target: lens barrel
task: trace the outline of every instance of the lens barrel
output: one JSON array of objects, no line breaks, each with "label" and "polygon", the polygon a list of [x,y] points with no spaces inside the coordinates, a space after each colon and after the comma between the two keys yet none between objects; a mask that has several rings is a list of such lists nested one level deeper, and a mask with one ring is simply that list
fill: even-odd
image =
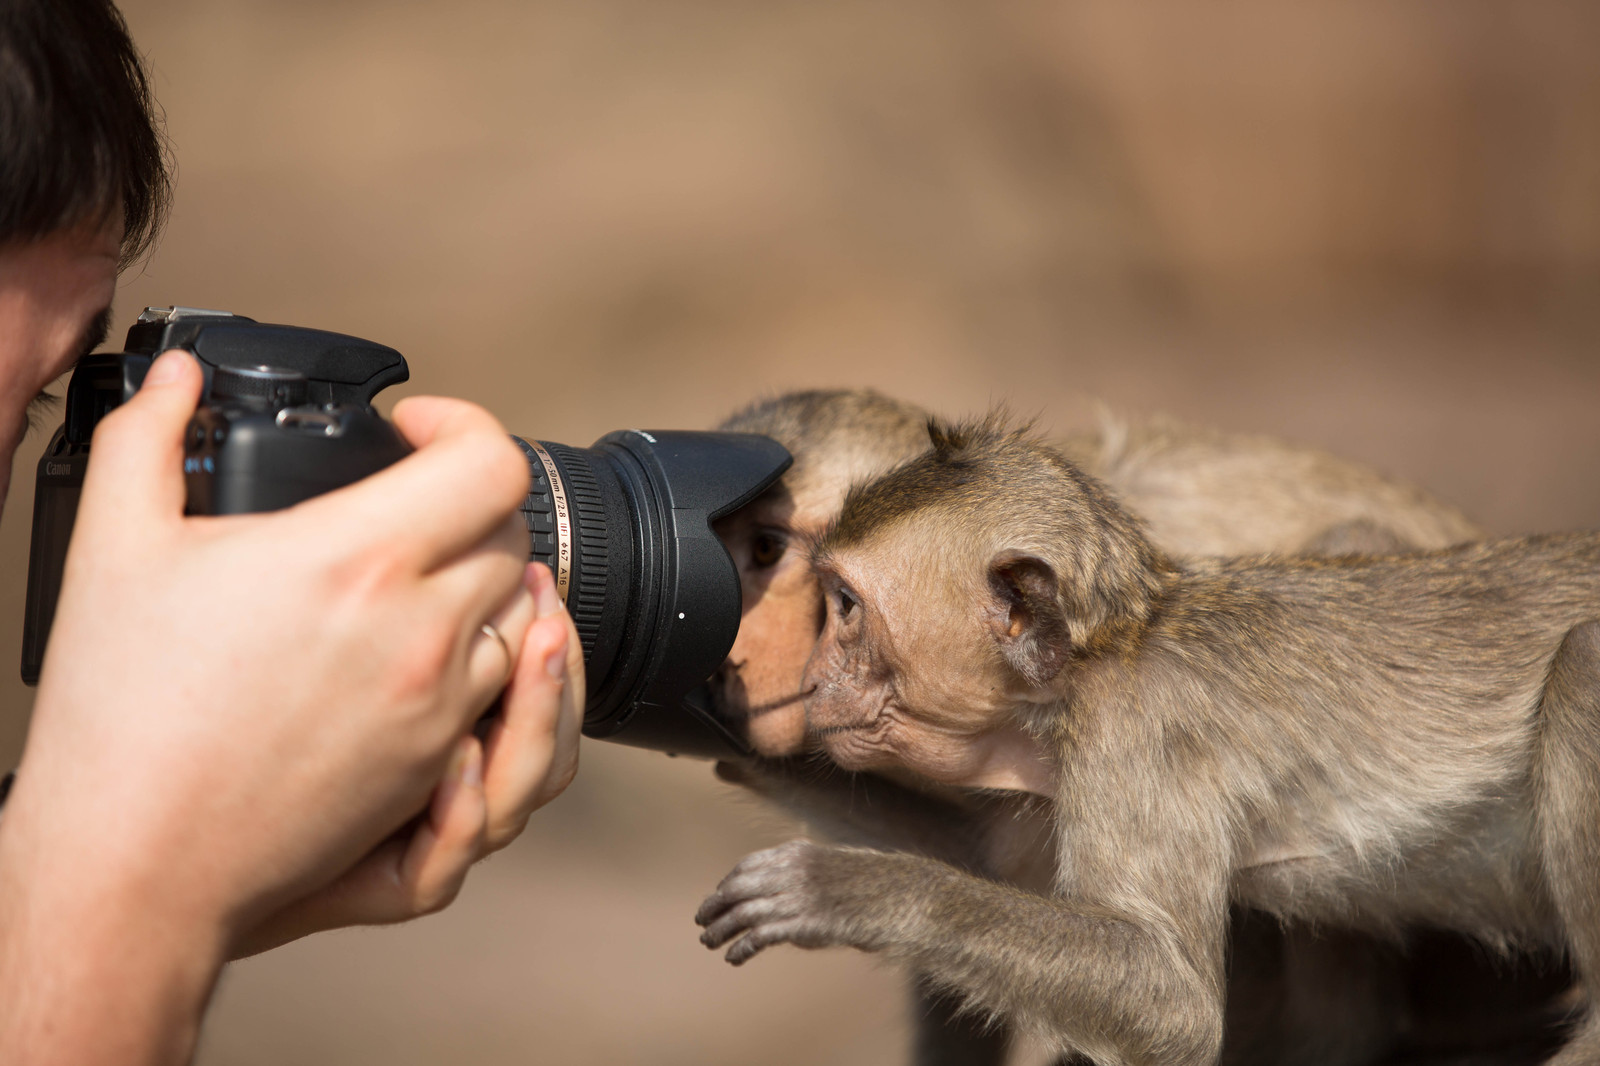
[{"label": "lens barrel", "polygon": [[588,449],[515,438],[529,459],[531,487],[521,510],[530,536],[530,559],[549,565],[583,643],[588,690],[584,732],[590,736],[669,752],[717,757],[748,753],[741,724],[722,721],[695,692],[724,659],[739,629],[741,598],[737,570],[709,524],[753,499],[788,468],[790,455],[771,438],[747,434],[628,430],[606,435]]}]

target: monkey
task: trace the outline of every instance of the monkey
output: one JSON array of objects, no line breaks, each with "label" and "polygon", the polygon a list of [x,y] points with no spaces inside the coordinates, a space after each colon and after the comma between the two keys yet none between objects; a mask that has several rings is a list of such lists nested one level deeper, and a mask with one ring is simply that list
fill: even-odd
[{"label": "monkey", "polygon": [[1586,989],[1553,1064],[1600,1062],[1600,1025],[1587,1000],[1600,959],[1600,784],[1600,534],[1544,535],[1397,555],[1178,560],[1159,549],[1105,487],[1026,431],[989,420],[962,426],[931,426],[932,450],[852,492],[812,556],[825,598],[824,629],[805,672],[806,716],[833,761],[851,772],[901,768],[950,785],[1019,787],[1050,799],[1058,860],[1051,892],[1037,895],[919,855],[799,841],[745,858],[699,909],[704,943],[740,964],[775,943],[854,946],[908,963],[922,980],[1098,1063],[1216,1063],[1223,1049],[1225,950],[1230,902],[1282,918],[1394,937],[1419,924],[1451,929],[1506,955],[1539,946],[1566,954]]},{"label": "monkey", "polygon": [[[1163,421],[1134,424],[1105,415],[1097,432],[1073,432],[1058,445],[1082,469],[1109,485],[1128,509],[1145,520],[1151,539],[1179,557],[1237,555],[1271,551],[1325,554],[1439,547],[1483,538],[1483,531],[1456,509],[1421,491],[1325,453],[1258,436],[1219,433]],[[870,390],[804,390],[752,404],[719,424],[721,430],[766,434],[786,445],[796,459],[790,471],[763,498],[720,521],[717,530],[738,563],[745,601],[739,637],[718,677],[722,704],[733,716],[747,719],[751,742],[764,756],[793,755],[804,746],[804,725],[796,685],[820,624],[821,602],[802,544],[835,517],[848,488],[926,450],[928,411]]]},{"label": "monkey", "polygon": [[[1571,983],[1559,965],[1509,967],[1449,933],[1414,937],[1406,954],[1372,937],[1280,927],[1265,916],[1239,912],[1233,933],[1228,1062],[1373,1062],[1394,1051],[1422,1056],[1475,1048],[1484,1064],[1517,1062],[1524,1046],[1546,1047],[1550,1005]],[[1361,551],[1440,546],[1481,538],[1482,532],[1454,508],[1354,464],[1270,439],[1215,433],[1168,423],[1129,424],[1105,417],[1098,432],[1071,434],[1058,444],[1081,467],[1102,477],[1147,524],[1154,540],[1176,555]],[[773,435],[795,454],[795,466],[768,495],[717,527],[739,565],[745,592],[745,617],[718,686],[724,712],[748,721],[752,743],[763,756],[791,756],[805,743],[799,680],[821,624],[821,595],[803,546],[836,516],[848,487],[928,449],[927,411],[864,389],[794,392],[750,405],[718,428]],[[846,775],[808,761],[784,759],[753,764],[719,764],[719,775],[771,799],[836,840],[917,853],[1043,892],[1048,891],[1054,863],[1047,801],[1018,793],[929,793],[925,783],[910,791],[869,773]],[[1003,1062],[1008,1038],[1003,1026],[963,1013],[950,998],[914,980],[915,1063]],[[1444,974],[1450,991],[1418,1003],[1416,989],[1439,985]]]}]

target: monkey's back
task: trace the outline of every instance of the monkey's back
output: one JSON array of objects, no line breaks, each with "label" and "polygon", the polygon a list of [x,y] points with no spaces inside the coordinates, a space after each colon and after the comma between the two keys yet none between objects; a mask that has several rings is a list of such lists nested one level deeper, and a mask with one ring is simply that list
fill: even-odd
[{"label": "monkey's back", "polygon": [[1061,449],[1091,474],[1106,482],[1124,505],[1145,521],[1150,537],[1167,552],[1190,558],[1309,548],[1334,526],[1362,526],[1385,531],[1392,539],[1420,550],[1482,539],[1483,532],[1455,508],[1413,486],[1388,478],[1365,466],[1313,449],[1266,437],[1224,433],[1162,420],[1130,424],[1108,416],[1098,433],[1063,439]]},{"label": "monkey's back", "polygon": [[1412,555],[1326,560],[1239,559],[1199,566],[1177,582],[1159,611],[1140,657],[1160,675],[1171,670],[1204,689],[1213,711],[1205,731],[1231,790],[1241,899],[1280,912],[1377,928],[1428,915],[1498,942],[1546,938],[1549,909],[1540,889],[1530,795],[1539,702],[1554,655],[1571,628],[1600,617],[1600,534],[1574,534],[1483,543]]}]

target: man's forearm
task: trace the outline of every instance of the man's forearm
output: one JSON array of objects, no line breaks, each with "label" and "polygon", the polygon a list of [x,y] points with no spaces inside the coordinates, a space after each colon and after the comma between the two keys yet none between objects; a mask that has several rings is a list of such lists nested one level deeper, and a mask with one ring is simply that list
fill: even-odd
[{"label": "man's forearm", "polygon": [[23,1064],[171,1064],[188,1062],[193,1053],[201,1018],[225,952],[219,925],[183,915],[173,904],[175,894],[130,871],[63,853],[27,818],[26,799],[18,794],[0,822],[0,1062]]}]

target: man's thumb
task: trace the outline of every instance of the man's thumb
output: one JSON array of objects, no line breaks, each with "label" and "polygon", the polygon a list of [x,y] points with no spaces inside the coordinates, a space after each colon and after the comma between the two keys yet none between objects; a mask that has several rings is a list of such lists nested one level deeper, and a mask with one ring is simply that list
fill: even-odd
[{"label": "man's thumb", "polygon": [[102,419],[93,435],[79,515],[91,523],[102,510],[121,527],[180,517],[186,496],[182,465],[186,427],[197,406],[203,378],[200,366],[189,353],[176,349],[163,353],[151,366],[139,391],[128,401]]}]

